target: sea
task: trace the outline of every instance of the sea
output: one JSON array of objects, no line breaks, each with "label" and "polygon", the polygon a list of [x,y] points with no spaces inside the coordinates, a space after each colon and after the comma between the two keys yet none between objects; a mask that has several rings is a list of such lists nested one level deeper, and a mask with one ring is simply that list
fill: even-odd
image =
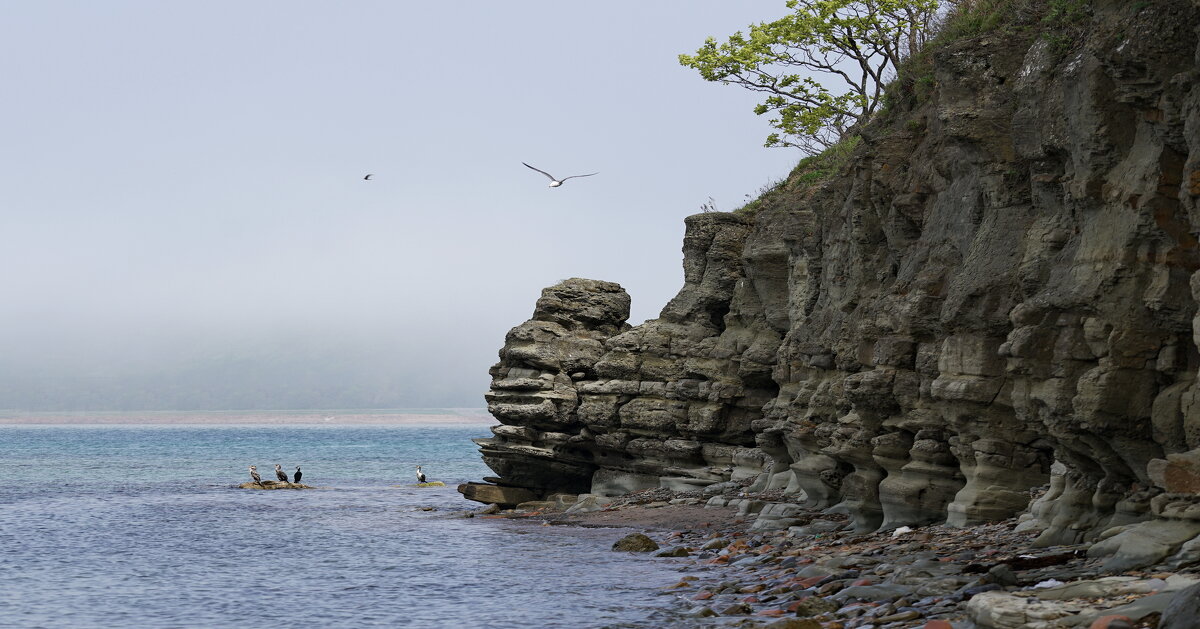
[{"label": "sea", "polygon": [[[341,425],[337,424],[125,425],[112,421],[101,425],[0,425],[0,627],[40,628],[399,627],[657,627],[677,624],[663,588],[679,581],[684,564],[609,550],[627,530],[538,525],[532,522],[461,516],[483,505],[462,500],[454,486],[489,475],[471,438],[490,435],[484,424]],[[304,483],[320,489],[264,491],[236,488],[249,479],[247,465],[256,464],[263,479],[273,479],[275,462],[289,472],[301,465]],[[447,487],[416,487],[415,465]]]}]

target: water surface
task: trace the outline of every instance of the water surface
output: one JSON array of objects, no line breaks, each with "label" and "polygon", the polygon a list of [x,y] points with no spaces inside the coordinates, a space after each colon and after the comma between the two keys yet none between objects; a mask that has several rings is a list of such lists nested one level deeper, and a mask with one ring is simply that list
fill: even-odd
[{"label": "water surface", "polygon": [[[208,627],[229,626],[326,627],[566,627],[651,626],[664,620],[658,611],[666,601],[654,591],[679,579],[675,564],[607,550],[621,531],[535,526],[522,522],[454,517],[479,505],[463,501],[453,486],[489,474],[470,438],[488,434],[485,426],[0,426],[0,627]],[[302,464],[305,483],[324,488],[310,491],[253,491],[236,489],[251,462],[269,479],[277,462],[289,471]],[[416,488],[413,468],[418,464],[447,488]]]}]

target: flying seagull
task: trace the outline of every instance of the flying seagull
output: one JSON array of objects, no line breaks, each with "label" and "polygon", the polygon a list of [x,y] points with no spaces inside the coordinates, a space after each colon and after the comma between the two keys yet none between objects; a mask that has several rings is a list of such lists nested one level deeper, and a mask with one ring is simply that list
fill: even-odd
[{"label": "flying seagull", "polygon": [[599,173],[593,173],[578,175],[574,175],[562,178],[563,179],[557,179],[552,175],[526,163],[522,162],[525,166],[542,174],[549,178],[552,182],[547,186],[552,188],[561,186],[567,180],[573,178],[591,176]]},{"label": "flying seagull", "polygon": [[371,179],[373,176],[373,174],[367,174],[362,178],[365,180],[371,180]]}]

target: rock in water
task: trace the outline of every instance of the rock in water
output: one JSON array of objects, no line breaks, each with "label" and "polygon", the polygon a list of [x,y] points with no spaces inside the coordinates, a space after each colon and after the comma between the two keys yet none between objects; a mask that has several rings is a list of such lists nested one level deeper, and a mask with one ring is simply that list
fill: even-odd
[{"label": "rock in water", "polygon": [[315,487],[283,481],[277,481],[265,480],[260,483],[250,482],[240,484],[238,487],[242,489],[276,490],[283,489],[315,489]]},{"label": "rock in water", "polygon": [[612,550],[617,551],[640,552],[651,552],[659,549],[659,545],[647,536],[640,533],[633,533],[619,540],[613,545]]},{"label": "rock in water", "polygon": [[538,496],[529,490],[516,487],[509,487],[480,483],[466,483],[458,486],[457,490],[467,499],[488,504],[497,504],[503,507],[510,508],[518,504],[537,500]]}]

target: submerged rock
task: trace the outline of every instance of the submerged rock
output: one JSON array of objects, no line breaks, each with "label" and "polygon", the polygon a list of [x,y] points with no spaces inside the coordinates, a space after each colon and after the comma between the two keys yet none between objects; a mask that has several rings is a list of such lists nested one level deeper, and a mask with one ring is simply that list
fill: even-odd
[{"label": "submerged rock", "polygon": [[647,536],[640,533],[633,533],[622,538],[613,545],[612,550],[617,551],[640,552],[650,552],[660,549],[659,545]]}]

